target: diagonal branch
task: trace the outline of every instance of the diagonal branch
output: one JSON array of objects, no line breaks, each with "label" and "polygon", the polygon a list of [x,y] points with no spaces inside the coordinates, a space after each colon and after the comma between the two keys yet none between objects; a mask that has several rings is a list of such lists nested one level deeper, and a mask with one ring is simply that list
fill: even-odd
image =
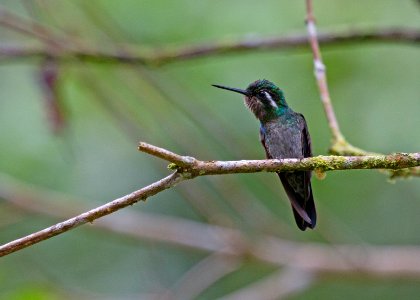
[{"label": "diagonal branch", "polygon": [[174,173],[160,180],[141,189],[77,216],[42,230],[0,246],[0,256],[7,255],[45,240],[107,215],[152,196],[164,190],[172,187],[184,180],[192,179],[198,176],[244,173],[290,171],[299,170],[318,170],[322,171],[357,169],[390,169],[395,170],[420,166],[420,153],[400,153],[388,155],[344,157],[338,156],[321,156],[302,159],[247,160],[235,161],[202,161],[186,156],[181,156],[168,150],[145,143],[141,141],[138,148],[141,151],[172,162],[169,168],[176,169]]},{"label": "diagonal branch", "polygon": [[10,29],[25,35],[32,36],[38,39],[47,43],[56,42],[57,36],[50,30],[45,26],[39,23],[32,19],[24,18],[14,13],[9,11],[5,7],[0,6],[0,26]]},{"label": "diagonal branch", "polygon": [[112,213],[137,202],[145,199],[173,186],[182,181],[182,178],[178,172],[175,172],[170,175],[160,180],[141,189],[96,208],[60,223],[11,242],[0,246],[0,257],[17,251],[63,233],[84,224],[93,222],[95,220]]},{"label": "diagonal branch", "polygon": [[[54,56],[56,52],[60,49],[65,46],[64,40],[57,34],[51,29],[45,25],[38,22],[36,20],[22,17],[12,12],[1,6],[0,7],[0,26],[4,27],[22,34],[33,37],[44,43],[49,52]],[[46,55],[43,57],[50,57],[52,56]]]},{"label": "diagonal branch", "polygon": [[[218,258],[237,262],[250,257],[276,266],[302,270],[306,274],[313,274],[317,278],[321,275],[347,274],[352,275],[357,274],[382,278],[388,276],[399,278],[419,278],[420,272],[420,248],[416,246],[391,246],[383,245],[379,246],[367,245],[328,245],[317,243],[306,243],[289,241],[268,235],[261,235],[252,239],[245,233],[235,229],[173,217],[127,211],[123,214],[115,215],[110,218],[100,220],[94,224],[94,228],[107,230],[116,233],[140,239],[144,239],[199,251],[213,253]],[[5,175],[0,175],[0,197],[12,204],[27,210],[62,218],[68,215],[68,206],[57,205],[57,199],[67,199],[67,196],[54,192],[41,190],[16,181]],[[250,286],[241,292],[248,293],[272,281],[267,277],[268,281],[259,282],[256,286]],[[77,200],[72,198],[72,211]],[[215,276],[222,273],[214,272]],[[217,267],[217,271],[224,271]]]},{"label": "diagonal branch", "polygon": [[[301,270],[306,274],[312,274],[318,278],[323,275],[345,274],[352,275],[364,275],[382,278],[386,276],[397,278],[417,278],[420,274],[420,248],[416,246],[382,246],[364,245],[360,246],[350,245],[328,245],[317,243],[306,243],[290,241],[267,235],[260,235],[252,240],[244,233],[239,230],[172,217],[146,214],[137,212],[136,214],[125,214],[110,218],[109,222],[99,221],[94,225],[125,235],[188,248],[204,252],[214,253],[219,258],[237,262],[250,257],[277,266],[281,266]],[[25,186],[17,185],[12,190],[5,188],[11,192],[18,188],[18,198]],[[36,202],[40,199],[32,199],[37,190],[29,189],[35,193],[30,193],[29,197]],[[209,279],[216,277],[222,269],[216,268],[216,272]],[[49,195],[43,191],[40,196],[46,195],[48,197],[55,196],[54,193]],[[262,285],[258,284],[252,288],[258,289]],[[39,207],[33,207],[35,211],[39,211]],[[251,291],[247,289],[243,291],[247,293]],[[267,284],[271,281],[268,277]],[[55,211],[47,214],[55,214]],[[41,205],[46,202],[42,200]],[[259,282],[264,286],[264,282]],[[18,205],[23,204],[19,201]]]}]

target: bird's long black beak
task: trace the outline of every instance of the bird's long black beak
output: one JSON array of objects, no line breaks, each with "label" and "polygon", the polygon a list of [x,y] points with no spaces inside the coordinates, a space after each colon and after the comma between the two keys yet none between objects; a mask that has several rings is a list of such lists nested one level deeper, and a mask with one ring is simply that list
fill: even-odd
[{"label": "bird's long black beak", "polygon": [[212,86],[222,89],[223,89],[235,92],[242,94],[246,96],[248,96],[248,92],[245,90],[240,89],[236,88],[234,88],[218,85],[213,84]]}]

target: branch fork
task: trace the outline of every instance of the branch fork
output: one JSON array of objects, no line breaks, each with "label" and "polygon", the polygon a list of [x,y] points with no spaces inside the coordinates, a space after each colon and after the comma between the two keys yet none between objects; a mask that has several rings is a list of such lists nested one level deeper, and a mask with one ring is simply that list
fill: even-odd
[{"label": "branch fork", "polygon": [[243,173],[315,170],[327,171],[334,170],[359,169],[385,169],[400,170],[406,168],[420,166],[420,153],[399,153],[386,156],[382,155],[376,156],[322,156],[299,159],[245,160],[235,161],[201,161],[189,156],[182,156],[162,148],[142,142],[140,142],[138,148],[141,151],[168,161],[172,164],[171,168],[176,169],[172,174],[143,188],[74,217],[39,231],[0,246],[0,257],[20,250],[83,225],[127,207],[172,187],[183,181],[194,178],[198,176]]},{"label": "branch fork", "polygon": [[182,156],[165,149],[143,142],[139,142],[138,150],[168,161],[171,163],[168,168],[177,172],[187,179],[191,179],[198,176],[227,174],[265,172],[276,172],[299,171],[315,170],[323,172],[336,170],[359,169],[378,169],[401,170],[401,169],[415,167],[420,165],[420,153],[398,153],[387,155],[349,156],[319,156],[300,159],[291,158],[283,159],[250,160],[228,161],[202,161],[190,156]]}]

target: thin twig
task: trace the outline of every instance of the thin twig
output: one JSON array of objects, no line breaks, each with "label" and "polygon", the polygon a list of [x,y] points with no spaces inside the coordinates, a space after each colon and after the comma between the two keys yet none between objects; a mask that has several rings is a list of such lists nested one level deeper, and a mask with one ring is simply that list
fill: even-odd
[{"label": "thin twig", "polygon": [[[60,39],[51,29],[44,25],[32,19],[28,19],[20,16],[12,12],[1,6],[0,7],[0,26],[2,26],[23,34],[31,36],[45,43],[49,46],[48,49],[51,53],[55,53],[56,48],[61,48],[63,40]],[[50,47],[53,46],[53,48]]]},{"label": "thin twig", "polygon": [[152,155],[175,164],[180,167],[186,167],[193,166],[195,162],[195,159],[191,157],[185,156],[181,156],[168,150],[149,144],[142,142],[140,142],[138,146],[138,150],[145,153]]},{"label": "thin twig", "polygon": [[335,142],[340,142],[344,140],[344,138],[341,133],[332,105],[329,92],[326,75],[326,68],[323,62],[319,46],[317,37],[317,33],[313,11],[312,0],[306,0],[307,15],[306,19],[306,23],[308,35],[309,42],[313,53],[314,61],[314,71],[321,97],[328,123],[332,133]]},{"label": "thin twig", "polygon": [[[170,165],[178,171],[148,186],[70,219],[1,246],[0,247],[0,256],[7,255],[87,223],[119,210],[174,186],[181,181],[199,176],[242,173],[269,172],[304,170],[312,170],[316,169],[322,171],[356,169],[399,169],[420,166],[420,153],[400,153],[384,156],[363,156],[359,157],[321,156],[302,159],[262,160],[220,161],[200,161],[194,158],[184,157],[165,149],[141,142],[139,146],[139,150],[163,159],[167,159],[171,162],[175,160],[181,162],[185,166]],[[186,161],[190,165],[185,165]]]}]

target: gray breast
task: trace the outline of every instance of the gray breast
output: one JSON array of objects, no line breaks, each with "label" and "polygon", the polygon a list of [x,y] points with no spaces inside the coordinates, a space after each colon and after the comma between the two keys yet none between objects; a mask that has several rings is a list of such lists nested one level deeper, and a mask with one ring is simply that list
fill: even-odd
[{"label": "gray breast", "polygon": [[289,120],[284,120],[280,119],[273,120],[264,124],[265,132],[265,142],[268,152],[272,158],[303,158],[302,147],[302,131],[300,128],[300,122],[292,122]]}]

